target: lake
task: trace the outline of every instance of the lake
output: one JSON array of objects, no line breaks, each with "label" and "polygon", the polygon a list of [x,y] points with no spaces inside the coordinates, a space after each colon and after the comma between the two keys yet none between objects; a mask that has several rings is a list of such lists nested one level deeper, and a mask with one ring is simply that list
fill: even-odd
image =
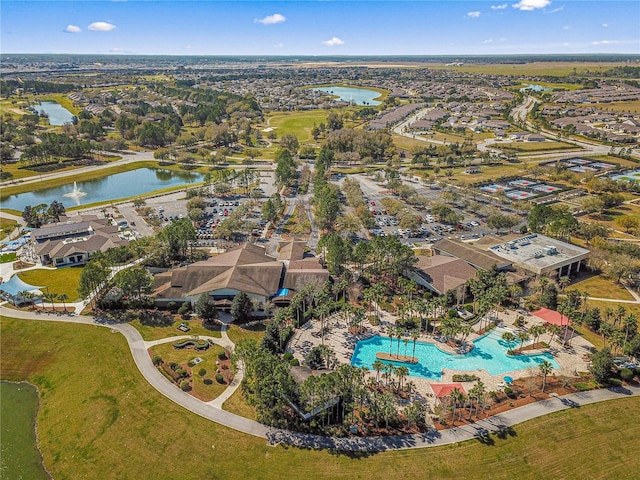
[{"label": "lake", "polygon": [[535,84],[526,84],[526,86],[520,89],[520,92],[532,91],[537,92],[548,91],[553,90],[550,88]]},{"label": "lake", "polygon": [[36,388],[26,383],[13,383],[1,381],[0,386],[0,401],[2,421],[0,425],[0,447],[2,452],[0,470],[2,478],[13,479],[38,480],[50,478],[43,466],[41,454],[37,448],[35,426],[36,417],[38,408],[38,394]]},{"label": "lake", "polygon": [[73,122],[74,115],[58,103],[49,101],[45,101],[32,106],[39,114],[42,110],[47,114],[50,125],[58,126]]},{"label": "lake", "polygon": [[325,87],[320,87],[314,88],[311,90],[323,92],[339,97],[339,99],[348,102],[352,102],[358,105],[376,106],[382,103],[374,99],[382,96],[379,92],[372,90],[362,88],[335,86],[329,86]]},{"label": "lake", "polygon": [[77,192],[74,196],[74,182],[56,187],[46,188],[46,181],[41,184],[34,184],[34,191],[14,195],[7,197],[0,198],[0,207],[21,211],[28,205],[49,204],[54,200],[60,201],[67,207],[75,206],[139,196],[151,192],[171,187],[191,184],[204,181],[207,175],[198,173],[149,168],[138,169],[89,180],[77,182]]}]

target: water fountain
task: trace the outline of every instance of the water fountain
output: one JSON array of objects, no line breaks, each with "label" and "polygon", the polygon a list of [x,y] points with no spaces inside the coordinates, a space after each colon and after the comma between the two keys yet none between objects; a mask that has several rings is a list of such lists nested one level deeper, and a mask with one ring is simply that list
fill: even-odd
[{"label": "water fountain", "polygon": [[80,203],[80,198],[86,195],[86,192],[84,192],[78,189],[76,181],[74,181],[73,187],[72,191],[63,195],[64,197],[68,197],[74,199],[79,206]]}]

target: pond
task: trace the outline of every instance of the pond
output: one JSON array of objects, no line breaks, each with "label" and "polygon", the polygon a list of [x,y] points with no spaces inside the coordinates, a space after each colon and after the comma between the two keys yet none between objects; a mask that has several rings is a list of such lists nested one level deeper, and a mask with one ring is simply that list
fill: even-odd
[{"label": "pond", "polygon": [[[419,359],[417,364],[405,364],[391,361],[395,366],[404,365],[409,369],[409,375],[432,380],[440,381],[443,369],[463,371],[485,370],[491,375],[497,375],[532,367],[538,370],[538,365],[547,359],[556,370],[558,366],[552,355],[548,353],[510,356],[506,354],[508,348],[507,344],[500,336],[507,330],[496,328],[487,334],[474,341],[474,347],[469,353],[456,355],[444,352],[433,343],[416,342],[415,356]],[[377,352],[397,354],[398,341],[392,341],[387,337],[375,336],[369,339],[358,342],[351,360],[352,365],[371,369]],[[409,340],[407,347],[407,356],[413,356],[413,341]],[[405,355],[403,342],[399,350],[400,355]],[[512,348],[520,345],[512,344]]]},{"label": "pond", "polygon": [[363,88],[335,86],[328,86],[326,87],[320,87],[314,88],[311,90],[323,92],[339,97],[339,99],[348,102],[352,102],[357,105],[361,105],[376,106],[382,103],[374,99],[382,96],[379,92]]},{"label": "pond", "polygon": [[198,173],[149,168],[140,168],[138,169],[89,180],[74,182],[56,187],[48,188],[44,187],[32,191],[0,198],[0,207],[21,211],[28,205],[49,204],[54,200],[60,201],[67,207],[108,201],[139,196],[147,193],[172,187],[202,182],[206,179],[206,175]]},{"label": "pond", "polygon": [[520,89],[520,92],[532,91],[535,92],[548,91],[553,90],[550,88],[535,84],[526,84],[526,86]]},{"label": "pond", "polygon": [[26,383],[13,383],[1,381],[0,386],[0,401],[2,422],[0,422],[1,456],[0,470],[2,478],[13,479],[30,479],[37,480],[50,478],[44,467],[41,455],[37,447],[35,424],[38,407],[38,394],[36,388]]},{"label": "pond", "polygon": [[74,118],[73,114],[56,102],[46,101],[33,105],[33,109],[39,113],[43,110],[48,116],[49,125],[58,126],[68,123],[72,123]]}]

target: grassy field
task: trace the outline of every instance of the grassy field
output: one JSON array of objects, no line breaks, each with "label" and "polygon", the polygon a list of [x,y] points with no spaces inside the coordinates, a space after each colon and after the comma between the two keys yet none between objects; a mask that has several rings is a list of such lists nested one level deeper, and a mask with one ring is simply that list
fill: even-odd
[{"label": "grassy field", "polygon": [[[164,327],[155,327],[141,324],[138,319],[129,323],[140,332],[144,340],[148,341],[160,339],[173,336],[190,335],[200,335],[220,338],[221,334],[219,330],[208,330],[203,327],[201,320],[187,320],[177,319],[172,326]],[[185,323],[192,329],[186,333],[176,329],[181,323]]]},{"label": "grassy field", "polygon": [[593,221],[605,225],[606,227],[624,232],[624,229],[615,224],[615,220],[617,217],[624,216],[640,217],[640,205],[630,204],[624,204],[608,210],[601,215],[584,217],[586,221]]},{"label": "grassy field", "polygon": [[2,253],[4,254],[0,254],[0,263],[5,263],[12,262],[17,259],[15,258],[17,257],[16,253]]},{"label": "grassy field", "polygon": [[[175,349],[170,342],[152,347],[151,351],[153,356],[158,355],[167,363],[175,362],[181,365],[185,365],[195,358],[200,357],[203,361],[192,368],[192,388],[196,397],[206,401],[212,400],[219,396],[226,388],[226,385],[222,385],[215,381],[215,376],[217,368],[216,363],[219,353],[223,353],[224,349],[217,345],[211,346],[208,350],[201,352],[190,349]],[[214,379],[210,386],[203,383],[204,378]],[[201,377],[198,373],[203,367],[206,371],[205,377]]]},{"label": "grassy field", "polygon": [[517,426],[504,436],[492,436],[484,442],[470,441],[446,447],[354,456],[322,451],[267,446],[264,440],[239,433],[202,419],[163,397],[142,378],[131,358],[125,341],[120,335],[96,326],[26,321],[4,318],[0,320],[0,371],[3,378],[9,380],[29,380],[41,389],[41,409],[38,416],[38,428],[45,464],[55,478],[119,479],[123,478],[186,479],[216,478],[233,479],[327,478],[336,479],[410,478],[519,479],[560,478],[566,479],[631,478],[640,468],[637,446],[640,441],[640,398],[630,398],[573,409],[536,419]]},{"label": "grassy field", "polygon": [[503,150],[514,150],[523,153],[542,152],[559,150],[576,149],[576,146],[562,142],[546,141],[542,142],[522,142],[500,143],[494,146]]},{"label": "grassy field", "polygon": [[[640,100],[634,100],[636,101],[614,102],[608,103],[605,105],[603,105],[603,109],[607,111],[620,112],[625,112],[640,113]],[[581,106],[592,106],[592,104],[582,104]]]},{"label": "grassy field", "polygon": [[264,335],[266,328],[264,323],[261,323],[249,326],[230,325],[228,331],[227,329],[227,334],[230,340],[235,344],[242,340],[247,339],[255,339],[256,341],[260,341]]},{"label": "grassy field", "polygon": [[577,289],[582,292],[587,292],[589,296],[601,298],[606,298],[620,300],[634,300],[633,296],[623,287],[619,285],[614,281],[603,276],[599,275],[591,275],[587,277],[581,277],[569,285],[566,289],[568,291]]},{"label": "grassy field", "polygon": [[27,283],[36,286],[41,286],[48,287],[49,293],[63,294],[67,294],[68,298],[67,302],[72,302],[80,299],[79,295],[77,291],[80,277],[82,271],[82,267],[64,267],[53,270],[40,269],[31,270],[18,274],[20,278]]},{"label": "grassy field", "polygon": [[433,65],[427,65],[429,69],[448,70],[468,73],[502,75],[514,75],[519,76],[526,75],[567,77],[575,74],[579,75],[587,71],[594,72],[603,72],[609,69],[623,64],[611,62],[599,62],[595,63],[587,62],[584,63],[580,62],[530,62],[521,64],[473,64],[457,66]]},{"label": "grassy field", "polygon": [[257,419],[257,413],[256,409],[247,404],[243,396],[241,387],[234,392],[234,393],[228,400],[224,402],[223,407],[224,410],[255,420]]},{"label": "grassy field", "polygon": [[33,386],[25,383],[12,383],[1,381],[0,386],[0,415],[2,419],[0,423],[0,446],[2,453],[0,460],[0,476],[7,479],[19,479],[23,478],[37,480],[50,479],[42,464],[42,458],[36,444],[36,435],[34,427],[38,408],[38,392]]},{"label": "grassy field", "polygon": [[286,134],[292,134],[296,135],[300,143],[306,143],[315,142],[311,133],[314,124],[326,123],[329,111],[325,110],[314,110],[307,111],[280,113],[275,114],[267,119],[267,126],[274,128],[279,138]]}]

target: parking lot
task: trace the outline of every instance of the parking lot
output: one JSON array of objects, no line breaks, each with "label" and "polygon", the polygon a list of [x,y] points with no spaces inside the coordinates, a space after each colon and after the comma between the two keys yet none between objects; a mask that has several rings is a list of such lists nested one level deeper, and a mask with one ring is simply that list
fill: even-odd
[{"label": "parking lot", "polygon": [[[380,187],[372,178],[360,174],[354,175],[359,182],[369,208],[376,220],[376,227],[370,231],[374,235],[396,236],[406,243],[434,243],[446,237],[457,237],[464,241],[473,241],[493,232],[483,222],[481,218],[459,209],[452,207],[455,212],[463,216],[463,221],[456,225],[448,225],[438,222],[437,218],[423,210],[419,210],[409,205],[405,205],[407,211],[421,218],[422,222],[418,228],[412,230],[400,228],[398,218],[388,213],[385,209],[382,202],[383,198],[390,198],[402,202],[400,198],[389,193],[384,187]],[[418,194],[423,195],[438,202],[442,189],[435,189],[415,184]],[[336,183],[340,184],[342,179],[336,179]]]}]

